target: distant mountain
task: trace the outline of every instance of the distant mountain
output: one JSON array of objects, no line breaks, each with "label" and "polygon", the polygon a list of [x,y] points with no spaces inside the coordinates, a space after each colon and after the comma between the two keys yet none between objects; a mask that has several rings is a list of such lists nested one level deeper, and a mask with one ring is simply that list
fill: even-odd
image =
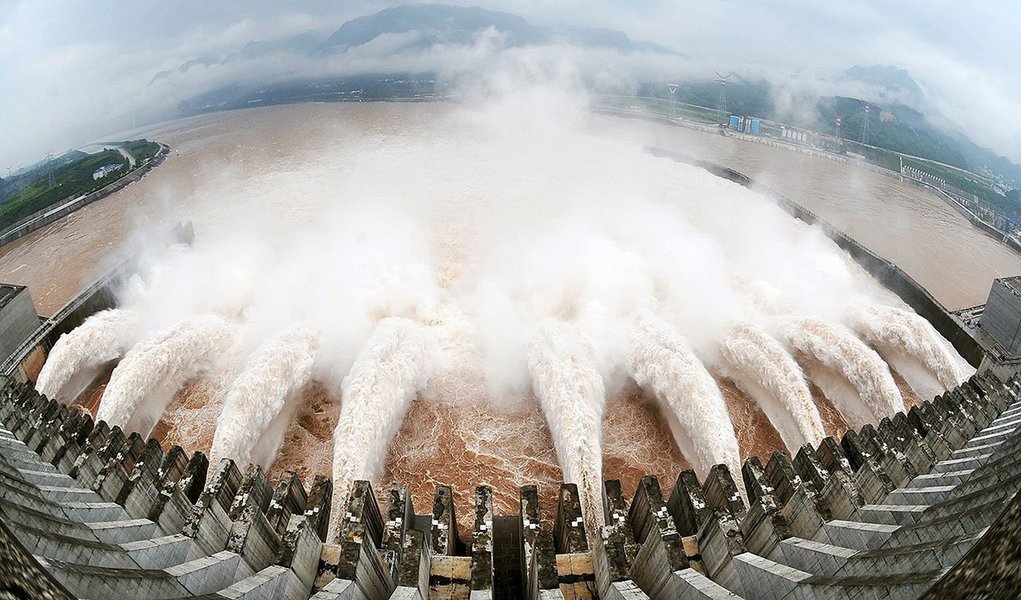
[{"label": "distant mountain", "polygon": [[677,55],[675,51],[654,43],[632,40],[625,32],[613,29],[566,27],[540,28],[514,14],[475,7],[466,7],[437,4],[416,4],[385,9],[373,14],[348,21],[326,38],[310,32],[271,41],[252,41],[239,48],[191,59],[174,68],[155,73],[148,84],[200,67],[208,67],[276,55],[316,59],[337,55],[362,46],[386,36],[391,36],[399,44],[386,46],[386,52],[393,55],[424,50],[437,45],[473,45],[485,31],[494,31],[502,37],[508,47],[516,47],[564,43],[587,48],[609,48],[624,52],[650,52]]},{"label": "distant mountain", "polygon": [[1021,189],[1021,166],[987,148],[982,147],[975,143],[962,133],[951,133],[951,137],[956,140],[961,151],[972,169],[982,174],[997,174],[1003,177],[1011,188]]},{"label": "distant mountain", "polygon": [[282,54],[295,56],[306,55],[314,51],[323,41],[323,37],[310,32],[300,34],[270,41],[250,41],[241,48],[228,51],[218,55],[210,55],[194,58],[183,63],[175,69],[164,70],[154,74],[149,83],[150,86],[158,80],[167,78],[177,73],[183,74],[196,67],[207,67],[226,64],[243,59],[254,59],[277,54]]},{"label": "distant mountain", "polygon": [[537,45],[549,41],[547,33],[533,26],[521,17],[509,13],[488,10],[477,7],[465,7],[436,4],[420,4],[388,8],[374,14],[346,22],[316,49],[319,55],[345,51],[350,48],[365,44],[387,34],[414,34],[415,38],[404,48],[423,48],[439,44],[451,44],[468,45],[473,43],[479,34],[490,28],[505,36],[509,46]]},{"label": "distant mountain", "polygon": [[[907,95],[923,92],[906,71],[889,67],[854,67],[846,72],[858,77],[857,81],[887,88],[891,94],[888,102],[879,102],[844,96],[822,96],[808,100],[815,110],[800,112],[794,115],[779,113],[774,101],[777,96],[775,86],[766,80],[747,80],[736,76],[726,87],[726,108],[733,114],[752,115],[835,135],[837,117],[841,118],[841,134],[848,140],[859,140],[866,113],[869,119],[869,144],[883,148],[922,157],[982,173],[983,171],[1002,176],[1011,187],[1021,188],[1021,166],[976,144],[961,132],[948,131],[932,122],[920,111],[904,102]],[[716,107],[721,86],[713,80],[681,81],[672,97],[677,101],[708,107]],[[672,96],[664,83],[650,83],[642,86],[638,93],[666,99]],[[867,103],[871,111],[864,112]]]},{"label": "distant mountain", "polygon": [[575,46],[591,48],[607,48],[625,52],[649,52],[665,54],[682,55],[679,52],[651,42],[631,40],[625,32],[619,30],[603,28],[563,27],[551,29],[549,33],[552,40],[565,42]]},{"label": "distant mountain", "polygon": [[[436,46],[472,45],[487,31],[496,32],[508,47],[567,44],[583,48],[609,49],[621,52],[679,53],[652,43],[632,40],[625,32],[615,29],[568,27],[538,27],[519,16],[506,12],[440,4],[418,4],[394,7],[345,22],[328,37],[308,32],[272,41],[253,41],[219,55],[194,58],[173,69],[157,73],[150,83],[195,69],[249,59],[276,56],[307,60],[332,59],[382,40],[367,52],[378,52],[379,59],[423,52]],[[773,84],[762,78],[751,80],[736,76],[726,85],[727,109],[733,113],[753,115],[834,134],[837,116],[842,120],[842,135],[851,140],[860,138],[867,101],[872,109],[869,115],[869,142],[873,145],[954,165],[998,174],[1014,187],[1021,187],[1021,167],[973,143],[964,133],[944,130],[927,119],[923,113],[925,102],[923,89],[905,69],[887,65],[853,65],[830,82],[847,89],[844,94],[805,99],[815,109],[793,115],[779,114],[774,102],[777,90]],[[292,79],[280,82],[231,82],[180,103],[180,110],[186,114],[255,105],[308,100],[372,99],[377,98],[428,99],[447,92],[436,89],[434,73],[378,73],[337,77],[303,75],[297,71]],[[643,85],[639,92],[708,107],[716,107],[720,88],[714,80],[683,81],[672,95],[661,82]]]},{"label": "distant mountain", "polygon": [[247,58],[255,58],[279,52],[306,54],[313,52],[323,41],[323,37],[310,31],[272,41],[250,41],[240,51],[241,56]]},{"label": "distant mountain", "polygon": [[868,144],[894,151],[917,156],[967,169],[972,167],[962,151],[957,140],[929,121],[923,114],[904,104],[896,103],[881,105],[855,98],[835,96],[820,98],[817,104],[817,118],[811,128],[823,131],[833,128],[837,118],[841,118],[842,134],[847,139],[856,141],[860,139],[865,119],[869,119]]},{"label": "distant mountain", "polygon": [[843,74],[844,79],[872,85],[890,94],[904,94],[911,98],[920,99],[923,95],[923,91],[916,81],[912,78],[907,70],[887,65],[872,65],[868,66],[854,66],[846,70]]}]

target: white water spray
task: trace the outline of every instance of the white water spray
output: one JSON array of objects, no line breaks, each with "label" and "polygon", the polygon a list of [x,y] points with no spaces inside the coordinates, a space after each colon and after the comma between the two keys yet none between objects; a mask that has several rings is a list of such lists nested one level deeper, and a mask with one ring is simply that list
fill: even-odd
[{"label": "white water spray", "polygon": [[922,364],[929,372],[933,374],[944,389],[949,389],[961,384],[968,378],[965,372],[948,345],[939,335],[928,321],[913,312],[898,308],[880,305],[874,305],[864,309],[852,312],[850,318],[853,327],[870,343],[877,347],[884,354],[907,354]]},{"label": "white water spray", "polygon": [[387,448],[398,430],[414,396],[425,388],[433,372],[433,352],[425,328],[409,319],[393,317],[380,321],[342,383],[341,413],[334,434],[333,480],[334,484],[329,539],[334,540],[339,536],[350,489],[356,480],[374,480],[379,474],[387,453]]},{"label": "white water spray", "polygon": [[788,344],[797,351],[813,357],[829,370],[837,372],[856,390],[858,398],[852,398],[840,393],[828,396],[851,426],[857,429],[867,423],[875,424],[880,419],[904,410],[903,399],[887,365],[877,353],[842,326],[816,318],[808,317],[791,319],[781,324],[781,331]]},{"label": "white water spray", "polygon": [[652,313],[644,311],[636,317],[636,325],[629,358],[629,369],[639,386],[654,393],[663,408],[675,438],[683,453],[700,477],[704,477],[712,465],[723,463],[734,473],[740,473],[741,464],[738,442],[722,395],[712,376],[690,349],[685,339]]},{"label": "white water spray", "polygon": [[305,385],[311,381],[314,363],[319,346],[319,336],[316,330],[304,324],[298,324],[286,330],[263,344],[249,359],[228,393],[218,421],[210,453],[210,464],[219,464],[220,458],[231,458],[242,467],[254,461],[267,469],[276,454],[284,432],[300,402],[299,393]]},{"label": "white water spray", "polygon": [[221,317],[209,315],[189,317],[159,332],[132,348],[114,370],[97,412],[97,419],[106,420],[110,426],[119,425],[126,431],[136,431],[146,436],[150,433],[174,395],[187,380],[202,372],[217,355],[227,349],[234,338],[235,328]]},{"label": "white water spray", "polygon": [[103,366],[121,357],[130,347],[131,335],[137,323],[137,316],[133,311],[122,309],[109,309],[94,314],[72,331],[61,336],[51,350],[36,382],[36,390],[48,397],[67,402],[73,401],[96,376]]},{"label": "white water spray", "polygon": [[602,505],[602,459],[601,428],[605,402],[604,382],[595,367],[594,350],[589,341],[573,326],[563,323],[544,325],[528,349],[528,367],[535,394],[539,400],[552,436],[565,482],[577,484],[587,532],[590,538],[597,534],[604,521]]},{"label": "white water spray", "polygon": [[729,364],[736,383],[754,397],[793,455],[805,443],[818,444],[825,435],[819,412],[812,399],[802,371],[796,362],[778,341],[753,325],[745,323],[734,326],[720,345],[721,355]]}]

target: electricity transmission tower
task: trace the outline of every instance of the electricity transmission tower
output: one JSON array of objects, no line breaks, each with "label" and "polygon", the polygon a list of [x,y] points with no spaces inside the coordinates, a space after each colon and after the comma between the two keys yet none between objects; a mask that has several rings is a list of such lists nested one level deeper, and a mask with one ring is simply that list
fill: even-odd
[{"label": "electricity transmission tower", "polygon": [[869,143],[870,109],[870,105],[866,103],[864,107],[864,118],[861,129],[860,140],[861,144],[866,145],[870,144]]},{"label": "electricity transmission tower", "polygon": [[720,72],[716,71],[716,82],[720,84],[720,89],[717,103],[717,107],[718,122],[725,123],[728,116],[726,98],[726,85],[728,81],[734,74],[730,73],[723,75]]},{"label": "electricity transmission tower", "polygon": [[45,168],[47,169],[48,177],[48,188],[53,188],[55,185],[54,169],[52,164],[53,158],[52,153],[47,153],[46,157]]}]

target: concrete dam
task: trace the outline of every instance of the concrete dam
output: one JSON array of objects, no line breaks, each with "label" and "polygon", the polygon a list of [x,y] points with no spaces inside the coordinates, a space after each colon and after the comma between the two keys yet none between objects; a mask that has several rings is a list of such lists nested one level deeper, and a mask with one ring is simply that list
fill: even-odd
[{"label": "concrete dam", "polygon": [[38,394],[30,384],[9,380],[0,398],[0,474],[0,549],[5,567],[0,582],[11,592],[29,598],[115,598],[141,594],[155,598],[740,598],[952,597],[984,589],[994,594],[1018,576],[1017,556],[990,547],[1016,538],[1020,510],[1021,379],[978,374],[943,395],[857,431],[802,447],[793,458],[782,452],[745,461],[739,474],[716,464],[701,481],[691,470],[681,472],[668,496],[655,476],[643,478],[634,497],[625,498],[617,480],[602,483],[604,524],[594,536],[587,532],[577,485],[562,484],[555,506],[539,506],[535,485],[521,487],[518,515],[494,515],[490,487],[475,488],[476,511],[468,516],[471,539],[461,542],[450,487],[438,486],[431,507],[414,507],[403,485],[377,492],[368,481],[356,481],[344,505],[339,536],[327,538],[332,480],[318,476],[308,490],[289,472],[271,481],[257,464],[241,467],[228,458],[213,466],[203,454],[162,446]]},{"label": "concrete dam", "polygon": [[[996,550],[1017,537],[1017,516],[1021,514],[1021,463],[1015,458],[1021,438],[1021,379],[1016,374],[1015,341],[1009,337],[1021,320],[1021,286],[1000,281],[983,319],[992,325],[979,336],[960,328],[946,310],[911,279],[788,200],[776,198],[788,213],[819,225],[860,264],[930,322],[979,371],[935,397],[851,429],[839,437],[826,436],[760,457],[684,470],[669,481],[643,476],[631,497],[614,478],[585,483],[598,491],[596,501],[576,482],[560,484],[552,502],[544,501],[536,485],[520,486],[512,513],[494,509],[494,489],[484,484],[473,489],[473,513],[456,515],[453,487],[439,483],[429,504],[416,503],[400,482],[377,489],[363,477],[319,474],[306,482],[288,470],[269,477],[260,465],[227,457],[211,462],[205,454],[145,438],[156,417],[126,413],[115,424],[39,393],[34,379],[59,338],[115,307],[114,282],[124,278],[128,265],[96,283],[53,317],[39,323],[24,288],[12,288],[0,310],[0,321],[12,339],[0,401],[0,550],[4,566],[0,584],[16,597],[109,598],[143,594],[153,598],[465,598],[940,598],[1013,589],[1019,571],[1016,557]],[[410,334],[397,323],[386,339],[405,340]],[[205,339],[221,325],[211,321],[200,328]],[[194,235],[185,226],[174,237],[187,243]],[[720,172],[725,177],[750,185],[741,174]],[[349,414],[346,424],[354,429],[365,425]]]}]

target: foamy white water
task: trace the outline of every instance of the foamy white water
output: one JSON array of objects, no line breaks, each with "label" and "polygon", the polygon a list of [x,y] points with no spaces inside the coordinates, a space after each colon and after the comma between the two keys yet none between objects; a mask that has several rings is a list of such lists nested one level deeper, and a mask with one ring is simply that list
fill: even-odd
[{"label": "foamy white water", "polygon": [[300,402],[299,393],[311,380],[319,344],[319,332],[306,324],[298,324],[265,342],[249,359],[228,393],[218,421],[210,453],[210,464],[218,464],[221,458],[231,458],[242,467],[253,461],[268,469],[277,451],[284,432]]},{"label": "foamy white water", "polygon": [[422,325],[406,318],[390,317],[379,322],[342,383],[341,413],[334,433],[333,490],[329,539],[334,540],[339,534],[350,489],[356,480],[374,481],[380,473],[389,445],[400,426],[413,398],[426,386],[433,372],[433,353],[427,332]]},{"label": "foamy white water", "polygon": [[[930,372],[945,390],[964,383],[969,375],[950,346],[926,320],[914,312],[884,305],[874,305],[867,308],[852,311],[850,318],[853,327],[871,344],[884,354],[905,354],[916,360]],[[905,378],[911,382],[910,373],[904,373]]]},{"label": "foamy white water", "polygon": [[86,319],[80,326],[60,337],[51,350],[36,382],[36,389],[47,397],[66,402],[72,402],[96,376],[103,366],[121,357],[130,346],[134,329],[137,324],[137,316],[133,311],[122,309],[111,309],[99,312]]},{"label": "foamy white water", "polygon": [[[713,147],[714,160],[760,176],[813,208],[821,192],[823,202],[860,220],[860,214],[886,214],[895,206],[922,207],[927,194],[859,169],[823,161],[800,179],[797,170],[776,167],[807,158],[756,144],[632,121],[579,115],[548,105],[549,94],[526,93],[500,105],[504,110],[449,104],[310,104],[222,113],[169,124],[150,134],[181,151],[140,182],[78,212],[66,228],[48,235],[43,230],[6,248],[2,263],[10,276],[56,290],[36,300],[56,311],[95,266],[96,257],[123,244],[137,222],[162,231],[168,221],[193,219],[198,237],[174,256],[152,256],[159,273],[145,298],[121,294],[121,305],[136,310],[149,331],[189,314],[217,313],[231,320],[243,319],[251,331],[284,331],[298,322],[311,322],[323,332],[318,365],[338,382],[349,370],[381,315],[406,316],[431,327],[438,319],[422,309],[424,297],[440,297],[466,321],[442,355],[443,377],[432,377],[421,398],[438,402],[448,400],[488,415],[487,396],[530,417],[521,423],[541,423],[539,402],[520,401],[529,392],[528,344],[546,316],[578,323],[595,347],[594,367],[611,391],[626,376],[629,318],[638,307],[663,306],[688,344],[708,360],[732,323],[746,315],[740,298],[748,281],[770,293],[772,314],[827,314],[853,296],[866,302],[884,302],[872,287],[847,278],[847,257],[817,231],[795,222],[766,199],[693,167],[642,153],[642,145],[667,146],[696,154]],[[462,492],[479,482],[464,457],[450,457],[450,446],[429,445],[434,438],[462,435],[464,429],[444,417],[418,428],[407,422],[400,435],[402,449],[412,448],[420,456],[415,468],[399,472],[427,503],[436,479],[459,486]],[[609,476],[635,480],[642,472],[673,478],[682,461],[671,446],[671,430],[659,422],[654,432],[618,420],[607,432],[602,461],[615,466]],[[211,439],[221,400],[226,397],[244,357],[201,381],[206,398],[178,395],[167,439],[199,449]],[[560,478],[546,430],[535,436],[542,446],[523,461],[520,447],[482,441],[486,453],[514,497],[517,485]],[[926,213],[866,221],[874,239],[914,237],[914,245],[949,236],[996,246],[934,198],[929,209],[952,215],[951,230],[902,230],[926,222]],[[983,256],[982,268],[955,271],[942,267],[924,281],[960,297],[988,289],[973,273],[1009,272],[1018,260],[1005,249],[1009,262],[971,244],[969,256]],[[299,455],[323,457],[315,462],[315,473],[328,470],[339,400],[314,434],[287,438],[301,442],[283,452],[273,469],[295,468]],[[738,432],[743,451],[765,456],[781,443],[757,409],[723,391],[743,412]],[[661,468],[622,441],[642,438],[645,446],[665,449],[677,461]],[[483,282],[494,282],[506,307],[488,312],[472,294]],[[827,367],[811,377],[829,395],[845,378]],[[603,330],[580,318],[579,309],[595,303],[608,309],[589,321],[610,322]],[[430,465],[466,464],[463,476],[429,474]],[[846,200],[862,178],[879,181],[867,195]],[[932,268],[931,251],[913,271],[910,264],[899,263],[914,276]],[[907,353],[903,358],[942,391],[937,379]],[[180,405],[208,401],[207,411],[176,410]],[[630,134],[651,126],[657,133],[640,141]],[[650,415],[645,406],[620,408],[621,413]],[[523,462],[543,464],[545,476],[521,467]],[[487,439],[510,439],[518,423]],[[735,229],[733,214],[753,215]],[[163,190],[172,190],[174,202],[162,202]],[[185,425],[190,420],[209,423],[202,427]],[[858,391],[846,383],[847,399]],[[489,261],[496,248],[507,253]]]},{"label": "foamy white water", "polygon": [[629,362],[629,369],[638,385],[655,395],[671,425],[671,430],[682,452],[699,476],[704,477],[712,465],[724,463],[734,473],[740,473],[740,456],[738,442],[722,395],[711,374],[689,348],[685,339],[652,313],[644,311],[637,316]]},{"label": "foamy white water", "polygon": [[201,373],[216,356],[227,349],[235,337],[235,327],[221,317],[209,315],[198,315],[189,317],[156,333],[130,350],[114,370],[97,411],[97,419],[106,421],[112,426],[117,425],[126,431],[135,431],[147,436],[176,392],[189,379]]},{"label": "foamy white water", "polygon": [[[904,409],[903,399],[888,367],[877,352],[860,340],[849,330],[838,324],[811,317],[790,319],[781,325],[781,331],[788,344],[797,351],[813,357],[830,370],[840,374],[856,391],[858,398],[851,398],[839,393],[828,396],[848,422],[856,428],[867,423],[874,423],[883,417],[890,416]],[[861,419],[869,414],[873,415],[863,423]],[[867,412],[863,414],[863,405]]]},{"label": "foamy white water", "polygon": [[781,343],[758,328],[747,323],[734,326],[720,344],[720,351],[736,383],[748,393],[753,396],[780,435],[788,449],[793,454],[805,443],[818,444],[825,435],[819,412],[813,401],[802,371],[794,359],[784,348]]},{"label": "foamy white water", "polygon": [[602,435],[601,426],[605,403],[604,383],[595,366],[593,345],[575,327],[566,323],[552,322],[543,326],[528,350],[528,368],[532,381],[534,392],[541,404],[554,444],[565,482],[577,484],[588,536],[596,535],[603,523],[602,494]]}]

